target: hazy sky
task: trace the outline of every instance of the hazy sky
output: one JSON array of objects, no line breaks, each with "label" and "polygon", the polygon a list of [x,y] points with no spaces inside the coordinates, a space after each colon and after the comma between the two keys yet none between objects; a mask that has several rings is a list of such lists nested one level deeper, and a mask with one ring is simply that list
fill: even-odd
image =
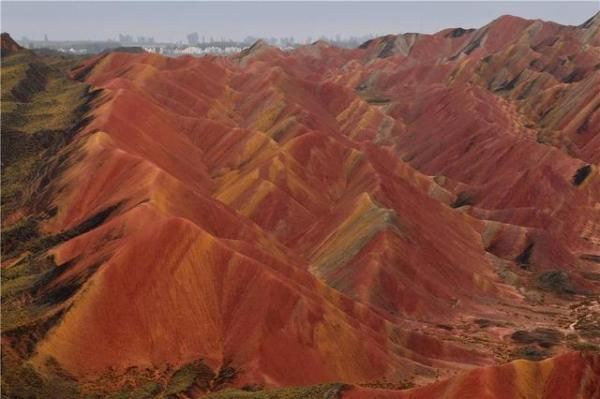
[{"label": "hazy sky", "polygon": [[17,39],[26,36],[32,39],[42,39],[46,33],[50,40],[117,38],[119,33],[153,36],[158,40],[172,41],[185,40],[185,35],[195,31],[207,37],[241,39],[247,36],[264,37],[294,36],[296,40],[303,41],[309,36],[316,40],[320,35],[331,36],[338,34],[343,36],[408,32],[434,32],[447,27],[478,27],[503,14],[517,15],[527,18],[548,20],[574,25],[582,23],[599,9],[599,1],[575,2],[486,2],[305,2],[45,2],[1,1],[1,30],[9,32]]}]

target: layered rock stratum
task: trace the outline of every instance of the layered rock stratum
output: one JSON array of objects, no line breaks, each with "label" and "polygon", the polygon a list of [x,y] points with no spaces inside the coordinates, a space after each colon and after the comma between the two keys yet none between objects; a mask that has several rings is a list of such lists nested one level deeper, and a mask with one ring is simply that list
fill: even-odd
[{"label": "layered rock stratum", "polygon": [[232,57],[168,58],[153,54],[109,52],[86,59],[34,54],[2,36],[2,140],[3,172],[2,221],[3,369],[3,390],[11,397],[195,397],[494,398],[594,398],[600,396],[600,304],[600,22],[598,14],[578,27],[504,16],[479,29],[448,29],[431,35],[407,34],[380,37],[349,51],[320,42],[285,52],[261,42]]}]

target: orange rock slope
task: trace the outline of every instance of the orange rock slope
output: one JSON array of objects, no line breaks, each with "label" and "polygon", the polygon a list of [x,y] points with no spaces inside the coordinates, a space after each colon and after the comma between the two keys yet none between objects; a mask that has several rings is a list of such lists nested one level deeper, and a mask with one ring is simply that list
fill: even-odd
[{"label": "orange rock slope", "polygon": [[600,392],[598,388],[600,371],[600,365],[598,358],[574,353],[570,353],[540,362],[533,362],[522,360],[500,366],[476,369],[463,375],[424,387],[402,391],[355,388],[348,391],[342,398],[355,399],[365,398],[380,399],[417,399],[440,398],[456,399],[519,398],[596,398]]},{"label": "orange rock slope", "polygon": [[[235,384],[300,385],[339,381],[355,384],[414,380],[417,384],[479,366],[490,366],[506,360],[515,347],[509,336],[515,331],[547,326],[578,335],[568,303],[599,293],[600,225],[600,95],[600,21],[597,15],[578,28],[505,16],[478,30],[448,29],[433,35],[408,34],[378,38],[353,50],[334,48],[321,41],[286,53],[261,42],[233,57],[169,58],[151,54],[106,53],[83,62],[71,75],[97,89],[87,123],[69,146],[67,167],[56,180],[53,202],[58,212],[43,225],[46,232],[66,231],[101,213],[110,215],[101,225],[49,250],[62,271],[42,289],[49,293],[73,281],[86,280],[62,305],[61,319],[37,345],[33,362],[42,366],[49,357],[78,378],[92,378],[109,370],[178,366],[201,358],[214,370],[227,364],[241,370]],[[376,391],[382,397],[514,397],[564,384],[590,398],[599,392],[582,386],[598,368],[594,355],[567,354],[538,364],[521,361],[506,366],[481,368],[443,383],[405,393]],[[348,397],[377,397],[365,388],[356,388]],[[482,395],[458,395],[468,386],[477,386]],[[547,356],[567,350],[567,342],[560,342]],[[480,320],[492,321],[491,327],[476,327]],[[561,284],[544,284],[558,275]]]}]

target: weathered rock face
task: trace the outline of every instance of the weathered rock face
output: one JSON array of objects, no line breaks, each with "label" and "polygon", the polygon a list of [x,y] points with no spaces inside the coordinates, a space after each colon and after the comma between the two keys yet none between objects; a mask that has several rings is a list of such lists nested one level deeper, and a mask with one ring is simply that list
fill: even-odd
[{"label": "weathered rock face", "polygon": [[[505,16],[478,30],[448,29],[433,35],[386,36],[349,51],[317,43],[286,53],[261,42],[233,58],[167,58],[151,54],[108,53],[89,59],[71,71],[71,77],[97,90],[87,103],[85,121],[61,151],[64,156],[47,192],[53,211],[40,220],[41,243],[29,246],[35,256],[50,253],[57,266],[27,295],[34,298],[55,298],[35,324],[54,316],[52,327],[34,340],[32,363],[43,369],[50,359],[79,379],[92,379],[109,371],[178,367],[201,359],[213,371],[231,366],[238,371],[234,384],[281,386],[338,382],[379,384],[409,380],[420,383],[467,368],[489,365],[518,356],[523,342],[509,338],[517,331],[560,328],[546,355],[563,352],[569,345],[565,328],[578,320],[565,302],[597,293],[600,249],[600,181],[597,164],[600,159],[600,49],[597,16],[578,28]],[[472,371],[468,378],[510,374],[518,387],[513,396],[556,383],[545,373],[553,362],[597,369],[597,360],[568,355],[543,363],[521,363]],[[453,381],[415,392],[420,397],[438,397]],[[546,376],[529,387],[518,385],[534,372]],[[583,371],[567,381],[575,388],[589,371]],[[368,398],[371,393],[356,389],[348,394]],[[33,211],[24,205],[13,221]]]}]

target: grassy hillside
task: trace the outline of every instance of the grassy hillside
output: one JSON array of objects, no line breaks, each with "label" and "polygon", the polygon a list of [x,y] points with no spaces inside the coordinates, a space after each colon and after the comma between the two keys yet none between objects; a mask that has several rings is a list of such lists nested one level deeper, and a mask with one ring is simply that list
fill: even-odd
[{"label": "grassy hillside", "polygon": [[59,318],[61,311],[60,303],[37,299],[36,293],[56,272],[56,266],[51,258],[46,257],[45,250],[62,241],[57,235],[46,236],[39,230],[43,220],[53,215],[53,205],[49,200],[53,179],[59,175],[66,157],[63,152],[84,116],[91,96],[87,85],[70,79],[67,71],[80,60],[60,55],[40,56],[29,50],[17,48],[2,52],[1,85],[1,104],[2,126],[1,132],[2,188],[0,195],[2,222],[1,248],[2,260],[2,397],[20,398],[55,397],[71,397],[75,387],[59,373],[53,373],[52,377],[41,375],[26,363],[34,345]]},{"label": "grassy hillside", "polygon": [[27,213],[31,204],[28,192],[44,164],[66,144],[70,132],[85,111],[85,106],[88,96],[88,85],[68,79],[67,72],[78,60],[74,58],[57,56],[41,57],[28,50],[20,50],[3,57],[1,74],[2,150],[2,190],[1,197],[2,225],[7,226],[13,220],[12,215],[17,210]]}]

